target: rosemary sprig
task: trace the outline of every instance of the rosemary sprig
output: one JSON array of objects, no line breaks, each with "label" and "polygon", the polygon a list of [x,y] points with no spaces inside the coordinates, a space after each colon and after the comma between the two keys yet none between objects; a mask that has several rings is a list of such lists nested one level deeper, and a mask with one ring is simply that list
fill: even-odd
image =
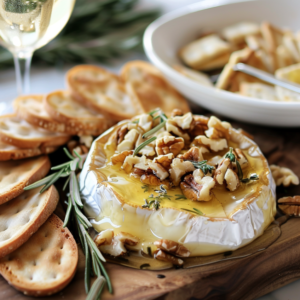
[{"label": "rosemary sprig", "polygon": [[[148,114],[152,116],[153,120],[160,118],[160,124],[159,124],[155,127],[150,130],[143,135],[143,138],[146,138],[154,134],[159,130],[164,127],[168,118],[167,117],[160,109],[156,109],[151,112]],[[158,115],[154,117],[154,116],[157,112],[158,114]]]},{"label": "rosemary sprig", "polygon": [[134,151],[133,156],[137,155],[141,149],[142,149],[149,144],[155,140],[156,140],[157,137],[151,137],[151,138],[147,140],[138,146]]},{"label": "rosemary sprig", "polygon": [[[76,157],[73,157],[65,147],[64,149],[65,153],[70,159],[70,161],[51,168],[51,170],[58,170],[57,172],[33,184],[26,187],[25,189],[28,190],[42,186],[45,186],[40,190],[40,194],[57,181],[61,177],[69,176],[64,186],[65,189],[68,183],[69,185],[68,204],[63,227],[66,227],[71,219],[74,219],[76,224],[81,245],[85,255],[86,267],[84,276],[86,293],[88,293],[87,300],[98,300],[106,282],[109,292],[112,293],[112,287],[110,279],[102,263],[106,261],[102,254],[97,247],[93,240],[88,233],[88,229],[92,227],[92,225],[82,211],[83,205],[81,199],[78,181],[76,175],[76,171],[82,169],[86,155],[81,156],[74,150]],[[98,277],[90,289],[90,278],[94,274]]]},{"label": "rosemary sprig", "polygon": [[180,208],[183,210],[196,214],[202,216],[206,215],[199,210],[195,208],[193,208],[193,210],[186,209],[184,208]]},{"label": "rosemary sprig", "polygon": [[204,174],[206,175],[208,173],[212,173],[215,168],[214,167],[209,165],[208,163],[207,165],[207,160],[204,160],[200,162],[194,162],[196,161],[187,160],[189,161],[193,164],[196,169],[201,169]]},{"label": "rosemary sprig", "polygon": [[247,183],[251,181],[259,180],[259,176],[256,174],[255,173],[250,176],[249,178],[244,178],[243,180],[243,172],[239,162],[237,158],[236,160],[236,157],[233,152],[233,148],[231,146],[228,153],[226,153],[225,158],[229,158],[231,162],[235,162],[236,164],[238,173],[237,173],[239,180],[243,183]]},{"label": "rosemary sprig", "polygon": [[144,193],[149,191],[149,186],[145,184],[146,185],[144,185],[141,187],[144,191]]},{"label": "rosemary sprig", "polygon": [[175,197],[176,197],[175,200],[187,200],[187,198],[182,194],[176,194]]}]

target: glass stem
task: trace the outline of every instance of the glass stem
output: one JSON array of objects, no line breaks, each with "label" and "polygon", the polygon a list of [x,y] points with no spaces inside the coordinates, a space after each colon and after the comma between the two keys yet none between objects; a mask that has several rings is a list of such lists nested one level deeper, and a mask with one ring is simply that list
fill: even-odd
[{"label": "glass stem", "polygon": [[19,95],[26,94],[30,93],[30,69],[32,57],[33,52],[28,52],[20,51],[22,52],[15,53],[13,54],[16,74],[17,90]]}]

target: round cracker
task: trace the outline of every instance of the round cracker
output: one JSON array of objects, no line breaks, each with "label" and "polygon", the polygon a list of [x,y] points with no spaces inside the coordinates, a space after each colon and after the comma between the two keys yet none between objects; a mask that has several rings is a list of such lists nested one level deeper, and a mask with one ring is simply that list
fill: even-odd
[{"label": "round cracker", "polygon": [[55,187],[51,186],[47,191],[41,194],[39,192],[41,188],[38,188],[26,191],[22,194],[10,201],[1,205],[0,224],[0,257],[3,257],[9,254],[18,248],[28,240],[48,218],[52,214],[56,207],[59,199],[58,193]]},{"label": "round cracker", "polygon": [[35,148],[39,147],[60,146],[66,143],[70,139],[69,135],[59,133],[51,132],[45,130],[31,125],[24,120],[19,119],[15,114],[8,114],[6,115],[0,116],[0,141],[6,144],[13,145],[20,148]]},{"label": "round cracker", "polygon": [[114,124],[114,123],[104,116],[89,109],[79,103],[73,99],[69,93],[65,91],[56,91],[47,95],[44,99],[44,107],[47,112],[52,118],[58,122],[65,124],[65,131],[72,134],[83,135],[91,135],[98,136]]},{"label": "round cracker", "polygon": [[48,156],[42,156],[38,158],[33,158],[20,161],[12,161],[0,162],[0,205],[14,198],[23,193],[25,187],[41,179],[49,172],[51,165]]},{"label": "round cracker", "polygon": [[9,255],[0,260],[0,273],[13,287],[27,295],[39,297],[46,296],[56,293],[61,290],[71,281],[75,274],[78,261],[78,250],[76,242],[71,233],[67,228],[63,228],[63,223],[56,215],[52,214],[49,218],[29,240],[18,249]]},{"label": "round cracker", "polygon": [[38,156],[42,154],[48,154],[53,152],[57,150],[58,147],[52,146],[43,147],[35,148],[22,149],[17,147],[0,142],[0,161],[17,160],[33,157]]},{"label": "round cracker", "polygon": [[79,65],[69,70],[66,76],[68,86],[71,92],[72,97],[82,104],[87,106],[92,109],[99,112],[104,115],[113,120],[118,121],[130,118],[138,114],[144,112],[138,101],[129,97],[126,92],[124,84],[120,77],[99,67],[90,65]]}]

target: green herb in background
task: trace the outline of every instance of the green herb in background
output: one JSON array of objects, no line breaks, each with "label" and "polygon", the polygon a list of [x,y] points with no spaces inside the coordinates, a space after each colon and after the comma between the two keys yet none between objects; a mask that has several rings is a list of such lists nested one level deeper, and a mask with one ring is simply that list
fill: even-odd
[{"label": "green herb in background", "polygon": [[[38,50],[34,54],[34,61],[42,61],[51,64],[78,63],[106,62],[110,59],[123,55],[130,50],[142,50],[142,38],[145,28],[159,15],[157,10],[145,10],[147,11],[134,10],[138,0],[77,0],[71,18],[62,32],[52,42]],[[0,48],[0,68],[11,66],[13,62],[11,54],[5,48]],[[35,5],[34,1],[28,5]]]}]

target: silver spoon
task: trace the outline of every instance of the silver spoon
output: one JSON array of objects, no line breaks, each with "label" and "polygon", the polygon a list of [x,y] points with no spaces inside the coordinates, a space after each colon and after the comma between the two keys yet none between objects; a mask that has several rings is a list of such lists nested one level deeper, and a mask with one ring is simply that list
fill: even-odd
[{"label": "silver spoon", "polygon": [[253,67],[245,64],[243,63],[239,63],[233,66],[233,71],[239,71],[255,77],[269,83],[280,86],[287,89],[295,92],[300,93],[300,85],[297,84],[289,81],[279,79],[270,74],[266,72]]}]

